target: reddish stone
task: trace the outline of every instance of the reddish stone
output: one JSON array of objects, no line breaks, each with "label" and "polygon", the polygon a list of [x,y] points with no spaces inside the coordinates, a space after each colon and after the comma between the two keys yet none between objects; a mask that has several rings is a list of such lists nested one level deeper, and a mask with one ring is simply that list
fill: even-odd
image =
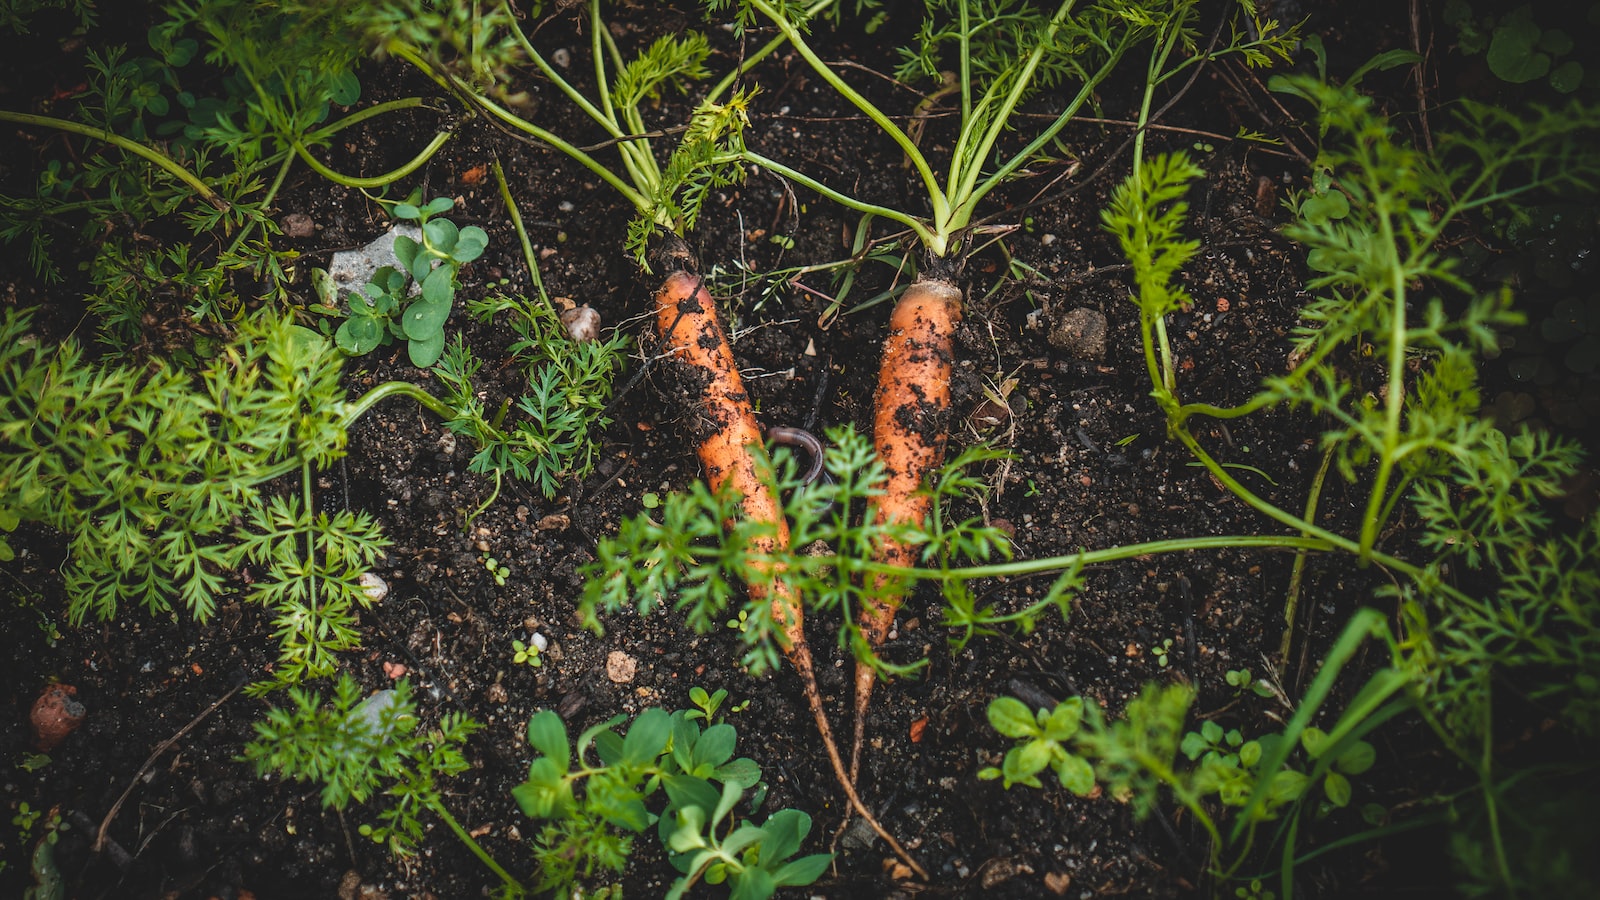
[{"label": "reddish stone", "polygon": [[82,723],[86,711],[84,706],[73,698],[77,691],[74,686],[56,683],[47,685],[33,704],[30,714],[30,720],[36,739],[36,746],[41,751],[49,751],[57,746]]}]

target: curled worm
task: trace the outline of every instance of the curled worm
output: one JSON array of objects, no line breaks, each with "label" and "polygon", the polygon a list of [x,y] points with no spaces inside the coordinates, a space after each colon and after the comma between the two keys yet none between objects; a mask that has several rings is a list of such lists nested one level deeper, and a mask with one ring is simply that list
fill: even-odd
[{"label": "curled worm", "polygon": [[820,440],[808,431],[799,428],[783,426],[774,426],[766,429],[766,437],[775,444],[803,449],[809,456],[810,464],[803,476],[803,483],[808,485],[813,483],[821,475],[823,468],[823,446]]}]

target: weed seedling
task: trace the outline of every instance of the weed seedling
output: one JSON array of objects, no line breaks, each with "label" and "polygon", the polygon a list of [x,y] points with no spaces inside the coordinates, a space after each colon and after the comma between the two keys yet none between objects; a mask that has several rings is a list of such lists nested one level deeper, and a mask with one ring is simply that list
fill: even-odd
[{"label": "weed seedling", "polygon": [[1169,664],[1169,658],[1174,641],[1170,637],[1163,640],[1160,644],[1154,645],[1151,649],[1154,656],[1159,667],[1165,669]]},{"label": "weed seedling", "polygon": [[494,556],[483,555],[480,560],[486,571],[493,579],[496,585],[502,587],[506,585],[510,572],[509,567],[498,561]]},{"label": "weed seedling", "polygon": [[824,872],[832,856],[819,854],[791,860],[810,829],[810,816],[795,810],[781,810],[759,825],[732,817],[744,792],[760,782],[760,769],[752,760],[733,757],[738,732],[731,725],[709,723],[726,692],[707,696],[702,688],[690,696],[698,709],[670,713],[655,708],[642,711],[622,736],[613,730],[625,720],[621,715],[583,731],[572,744],[564,723],[554,711],[539,712],[528,723],[528,742],[536,753],[526,781],[511,792],[525,815],[545,823],[535,844],[542,871],[538,888],[567,895],[580,880],[623,869],[636,837],[654,826],[673,866],[682,873],[665,896],[677,899],[699,881],[730,884],[734,897],[766,900],[780,887],[809,885]]},{"label": "weed seedling", "polygon": [[542,635],[536,635],[528,644],[520,640],[513,640],[513,662],[518,665],[528,665],[532,667],[541,667],[543,663],[541,655],[543,649],[540,645],[542,639]]}]

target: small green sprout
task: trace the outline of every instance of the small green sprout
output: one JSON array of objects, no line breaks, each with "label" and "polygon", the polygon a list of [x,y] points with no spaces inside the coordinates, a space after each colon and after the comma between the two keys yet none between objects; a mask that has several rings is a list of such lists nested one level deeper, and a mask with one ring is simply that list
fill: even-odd
[{"label": "small green sprout", "polygon": [[542,650],[540,636],[536,636],[530,642],[526,643],[520,640],[514,640],[512,645],[513,651],[513,662],[518,665],[528,665],[535,668],[541,667],[543,661],[541,656]]},{"label": "small green sprout", "polygon": [[1225,674],[1225,682],[1241,694],[1246,690],[1250,691],[1260,697],[1268,698],[1273,696],[1273,691],[1264,679],[1254,679],[1249,669],[1240,669],[1238,670],[1228,670]]},{"label": "small green sprout", "polygon": [[482,563],[487,571],[493,578],[497,586],[505,587],[510,573],[509,567],[502,563],[492,556],[485,555],[481,559]]},{"label": "small green sprout", "polygon": [[1165,668],[1169,665],[1171,652],[1174,641],[1170,637],[1163,640],[1160,644],[1152,647],[1152,652],[1159,667]]},{"label": "small green sprout", "polygon": [[748,610],[740,610],[736,619],[728,619],[725,625],[729,628],[743,633],[748,631],[749,625],[749,614]]}]

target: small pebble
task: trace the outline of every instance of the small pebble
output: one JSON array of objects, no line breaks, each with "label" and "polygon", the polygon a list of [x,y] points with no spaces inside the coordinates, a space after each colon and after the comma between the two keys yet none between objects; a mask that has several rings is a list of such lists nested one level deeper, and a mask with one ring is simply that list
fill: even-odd
[{"label": "small pebble", "polygon": [[280,224],[283,234],[288,238],[301,239],[313,237],[316,232],[316,227],[312,217],[303,213],[290,213],[283,218]]},{"label": "small pebble", "polygon": [[600,313],[586,304],[565,310],[560,313],[560,319],[570,339],[576,343],[597,341],[600,335],[601,321]]},{"label": "small pebble", "polygon": [[1064,351],[1070,356],[1079,360],[1099,361],[1105,359],[1108,327],[1106,316],[1097,310],[1085,308],[1074,308],[1052,318],[1048,339],[1050,344]]},{"label": "small pebble", "polygon": [[379,576],[371,572],[361,573],[358,580],[361,592],[373,603],[378,603],[385,599],[390,590],[386,582]]},{"label": "small pebble", "polygon": [[47,685],[33,704],[30,713],[30,721],[36,740],[37,749],[44,752],[52,750],[81,725],[86,714],[86,710],[83,704],[74,699],[77,690],[75,686],[56,683]]},{"label": "small pebble", "polygon": [[607,655],[606,666],[606,673],[609,680],[617,684],[629,683],[633,681],[637,673],[637,661],[627,654],[621,651],[612,651]]}]

